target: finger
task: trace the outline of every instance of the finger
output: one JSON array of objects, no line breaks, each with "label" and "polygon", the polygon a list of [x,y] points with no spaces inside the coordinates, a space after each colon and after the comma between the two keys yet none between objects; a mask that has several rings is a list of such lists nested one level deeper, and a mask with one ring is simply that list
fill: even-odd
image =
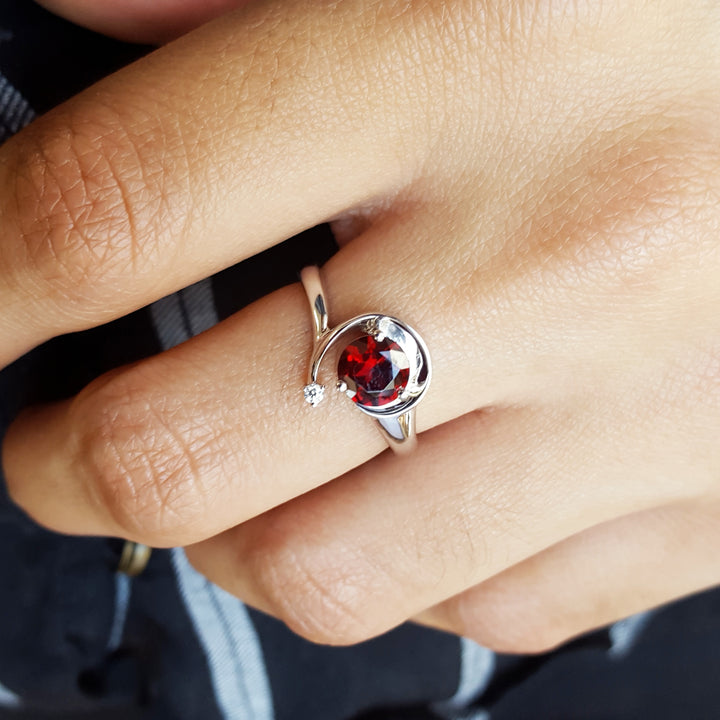
[{"label": "finger", "polygon": [[[383,11],[383,3],[341,3],[330,7],[299,3],[251,5],[221,23],[211,24],[109,79],[32,126],[0,151],[0,205],[4,236],[0,252],[0,365],[50,336],[107,321],[233,263],[319,221],[339,217],[410,215],[434,197],[435,234],[443,238],[451,224],[465,255],[463,273],[456,277],[489,291],[504,272],[493,259],[522,274],[516,284],[527,283],[535,254],[544,274],[549,256],[584,257],[544,284],[570,287],[581,273],[612,275],[613,308],[635,288],[648,286],[646,274],[657,258],[669,267],[677,290],[675,266],[662,253],[678,223],[664,223],[659,215],[683,216],[676,206],[690,194],[711,195],[696,179],[698,154],[711,157],[694,128],[676,127],[661,132],[645,117],[636,134],[617,130],[615,116],[589,134],[580,117],[573,127],[543,127],[549,142],[529,149],[533,162],[548,162],[553,183],[530,182],[507,207],[497,201],[495,187],[514,187],[517,169],[530,162],[526,145],[517,146],[499,109],[506,104],[485,101],[471,124],[482,128],[482,144],[465,124],[445,126],[463,106],[464,93],[444,97],[442,118],[425,116],[431,100],[456,72],[465,78],[484,52],[453,33],[456,26],[429,6],[399,15]],[[480,177],[496,153],[509,154],[503,170],[448,218],[447,194],[467,193],[467,152],[449,152],[462,133],[462,147],[472,147]],[[395,248],[393,262],[416,266],[422,278],[437,259],[432,251],[412,257],[419,241]],[[446,62],[428,65],[403,62],[430,38],[438,38]],[[434,188],[419,172],[429,145],[442,160]],[[558,137],[569,147],[582,147],[582,161],[568,171],[565,145],[559,148]],[[479,222],[497,231],[477,242]],[[563,228],[562,243],[546,229],[556,224]],[[618,239],[617,248],[595,240],[610,235]],[[520,245],[506,248],[508,226]],[[622,105],[616,97],[603,97],[603,107]],[[499,91],[487,77],[488,98]],[[480,94],[486,79],[471,78]],[[635,257],[650,258],[639,269]],[[432,32],[441,21],[443,33]]]},{"label": "finger", "polygon": [[[298,3],[289,5],[255,4],[224,22],[200,30],[115,75],[33,124],[0,149],[0,214],[3,219],[3,242],[0,248],[0,365],[53,335],[92,326],[124,314],[354,206],[368,206],[394,193],[408,177],[410,158],[402,154],[404,120],[389,122],[382,108],[389,100],[389,82],[373,77],[374,96],[369,100],[356,75],[381,72],[383,54],[397,51],[397,42],[384,35],[356,33],[364,25],[361,4],[322,5]],[[337,41],[340,36],[357,43],[348,48]]]},{"label": "finger", "polygon": [[[385,445],[368,419],[337,401],[313,412],[302,400],[302,386],[311,343],[309,313],[303,291],[296,287],[272,295],[172,351],[102,377],[73,400],[26,412],[9,430],[4,440],[3,461],[7,485],[15,500],[40,522],[60,532],[117,535],[155,546],[185,545],[207,538],[343,474],[382,451]],[[421,431],[481,407],[511,402],[526,393],[533,357],[514,358],[516,372],[507,374],[508,358],[514,354],[516,335],[505,331],[513,324],[512,313],[484,312],[483,307],[494,302],[494,297],[467,300],[485,325],[463,335],[447,322],[437,299],[448,293],[428,293],[403,278],[422,276],[423,254],[407,253],[417,225],[433,227],[424,213],[412,218],[376,224],[335,256],[323,271],[332,319],[348,318],[372,308],[387,308],[419,329],[430,343],[435,369],[432,386],[417,415]],[[475,394],[457,393],[457,377],[474,377],[479,389]],[[482,363],[475,364],[474,337],[483,338]],[[468,314],[455,304],[454,312],[461,318]],[[499,346],[491,344],[490,338],[502,339]],[[399,265],[398,252],[407,254]]]},{"label": "finger", "polygon": [[98,2],[94,0],[36,0],[44,7],[76,23],[98,32],[127,41],[143,43],[162,43],[180,35],[232,9],[245,4],[248,0],[154,0],[150,4],[144,0],[115,0],[111,2]]},{"label": "finger", "polygon": [[[297,633],[317,642],[341,644],[366,640],[588,527],[629,512],[638,511],[681,494],[688,469],[676,458],[671,426],[666,428],[669,452],[659,452],[652,462],[635,463],[647,453],[647,440],[642,431],[627,437],[627,453],[608,454],[608,422],[589,413],[568,415],[524,409],[469,415],[426,434],[416,454],[405,459],[384,455],[341,478],[226,533],[188,549],[189,559],[209,578],[237,596],[285,621]],[[639,468],[629,483],[627,467]]]},{"label": "finger", "polygon": [[[72,400],[25,412],[8,430],[2,451],[7,486],[15,500],[40,522],[60,532],[121,535],[156,547],[196,543],[349,471],[387,448],[370,419],[355,410],[347,398],[335,396],[315,410],[303,401],[302,392],[311,344],[311,320],[305,292],[297,285],[272,294],[205,333],[165,353],[101,377]],[[369,307],[390,307],[432,338],[440,370],[434,375],[435,401],[429,392],[417,414],[420,431],[458,416],[508,389],[508,381],[489,384],[495,395],[472,397],[453,393],[460,338],[434,312],[433,302],[414,293],[397,295],[388,291],[389,278],[374,272],[377,261],[392,257],[393,247],[384,242],[386,229],[372,237],[372,247],[343,249],[324,270],[332,318],[353,317]]]},{"label": "finger", "polygon": [[[9,429],[3,443],[3,466],[8,487],[15,500],[39,522],[62,533],[118,535],[157,547],[183,545],[200,541],[343,474],[381,452],[386,446],[371,422],[339,399],[314,411],[301,400],[311,343],[309,310],[304,292],[297,286],[274,293],[203,334],[163,354],[103,376],[70,401],[25,412]],[[372,308],[386,308],[415,326],[430,343],[436,369],[431,387],[417,414],[421,432],[483,406],[508,403],[524,393],[533,358],[518,359],[516,373],[507,374],[507,359],[516,339],[505,331],[512,315],[482,311],[494,298],[466,298],[485,325],[464,335],[447,323],[437,297],[407,279],[423,275],[423,254],[410,251],[421,227],[432,228],[428,213],[419,212],[412,219],[391,217],[374,225],[335,255],[323,270],[332,321],[353,317]],[[491,342],[484,340],[483,364],[475,365],[472,338],[499,338],[506,345],[490,356]],[[475,394],[457,393],[457,375],[474,375],[479,388]],[[461,317],[467,314],[455,304],[454,312]]]},{"label": "finger", "polygon": [[720,581],[720,558],[716,550],[720,540],[719,509],[716,503],[689,503],[683,506],[664,507],[635,514],[587,530],[422,613],[418,618],[420,622],[466,636],[500,652],[523,653],[548,651],[577,635],[715,585]]}]

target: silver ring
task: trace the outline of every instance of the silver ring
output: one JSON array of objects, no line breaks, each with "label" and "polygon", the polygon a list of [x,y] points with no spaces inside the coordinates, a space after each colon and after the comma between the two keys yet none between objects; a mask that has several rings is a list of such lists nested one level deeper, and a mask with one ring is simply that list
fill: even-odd
[{"label": "silver ring", "polygon": [[301,279],[310,304],[314,327],[314,344],[304,390],[305,400],[314,407],[323,400],[326,386],[318,382],[318,375],[322,361],[341,339],[348,341],[339,354],[337,364],[337,389],[352,399],[360,410],[375,419],[384,438],[395,452],[404,453],[413,449],[416,443],[415,418],[416,406],[429,386],[431,375],[431,365],[428,349],[419,334],[404,322],[388,315],[376,313],[364,313],[330,329],[327,307],[318,267],[310,266],[301,271]]}]

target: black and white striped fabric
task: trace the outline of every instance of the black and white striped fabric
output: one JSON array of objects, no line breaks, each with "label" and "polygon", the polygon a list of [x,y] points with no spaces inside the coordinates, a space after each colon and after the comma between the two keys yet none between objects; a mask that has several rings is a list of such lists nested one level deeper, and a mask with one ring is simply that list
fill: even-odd
[{"label": "black and white striped fabric", "polygon": [[7,138],[16,133],[33,119],[34,114],[28,103],[4,77],[0,76],[0,142],[4,142]]},{"label": "black and white striped fabric", "polygon": [[[110,539],[61,537],[38,527],[11,504],[0,481],[0,717],[22,720],[66,719],[239,720],[508,720],[520,718],[714,718],[720,715],[720,594],[710,592],[656,613],[641,614],[540,657],[501,657],[469,640],[409,625],[352,648],[318,647],[294,635],[280,623],[249,608],[198,574],[189,564],[182,549],[155,551],[146,572],[134,580],[117,573],[117,547]],[[252,300],[292,280],[303,264],[324,261],[335,249],[326,227],[317,230],[161,300],[145,309],[104,327],[49,342],[0,373],[0,433],[24,405],[70,395],[106,369],[170,348],[217,323]],[[33,120],[33,111],[20,90],[25,84],[42,109],[63,97],[56,78],[68,76],[66,95],[76,90],[83,53],[58,53],[69,34],[73,44],[104,51],[97,76],[139,51],[72,28],[24,0],[5,0],[0,13],[0,142]],[[43,67],[51,62],[55,81],[43,96]],[[44,62],[43,49],[29,39],[57,37]]]}]

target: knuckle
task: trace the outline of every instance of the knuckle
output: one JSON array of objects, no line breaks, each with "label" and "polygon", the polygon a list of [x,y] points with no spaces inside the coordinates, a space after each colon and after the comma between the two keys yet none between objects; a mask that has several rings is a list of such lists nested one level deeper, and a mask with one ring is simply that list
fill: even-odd
[{"label": "knuckle", "polygon": [[199,439],[188,440],[189,433],[182,430],[182,409],[176,408],[166,399],[158,397],[131,370],[104,377],[89,386],[75,401],[71,420],[77,428],[76,439],[77,465],[82,473],[91,499],[128,538],[144,540],[156,546],[173,544],[177,533],[185,532],[195,519],[203,516],[204,500],[198,476],[198,455],[201,451]]},{"label": "knuckle", "polygon": [[298,543],[296,535],[291,536],[270,527],[265,534],[265,539],[258,544],[251,560],[260,591],[273,609],[275,615],[286,623],[291,630],[313,642],[329,645],[349,645],[369,639],[378,633],[367,614],[367,579],[351,563],[340,563],[331,551],[318,545],[313,547]]},{"label": "knuckle", "polygon": [[17,270],[32,273],[35,287],[59,300],[61,305],[71,305],[107,302],[96,288],[138,265],[141,246],[139,240],[143,232],[139,219],[141,206],[148,201],[148,173],[135,136],[125,130],[118,114],[106,106],[83,110],[82,105],[77,111],[65,110],[40,120],[17,138],[10,177],[10,194],[18,241],[13,248]]},{"label": "knuckle", "polygon": [[634,290],[644,292],[675,267],[682,254],[687,254],[686,227],[694,222],[688,217],[699,200],[692,157],[698,153],[698,138],[696,133],[678,123],[662,129],[646,128],[655,118],[639,120],[635,129],[619,131],[608,147],[604,147],[600,139],[593,137],[588,142],[585,157],[569,170],[569,181],[548,193],[548,199],[532,213],[524,231],[535,247],[541,261],[551,260],[551,265],[562,286],[574,286],[578,279],[607,283],[626,294]]}]

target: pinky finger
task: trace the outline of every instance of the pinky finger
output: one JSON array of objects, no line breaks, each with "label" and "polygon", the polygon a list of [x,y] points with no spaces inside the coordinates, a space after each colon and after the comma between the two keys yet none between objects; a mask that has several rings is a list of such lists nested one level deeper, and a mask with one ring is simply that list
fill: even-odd
[{"label": "pinky finger", "polygon": [[600,525],[578,534],[431,608],[415,618],[418,622],[465,636],[499,652],[528,653],[548,651],[576,636],[633,614],[710,587],[720,582],[720,505],[707,503],[702,506],[678,505],[640,512]]}]

